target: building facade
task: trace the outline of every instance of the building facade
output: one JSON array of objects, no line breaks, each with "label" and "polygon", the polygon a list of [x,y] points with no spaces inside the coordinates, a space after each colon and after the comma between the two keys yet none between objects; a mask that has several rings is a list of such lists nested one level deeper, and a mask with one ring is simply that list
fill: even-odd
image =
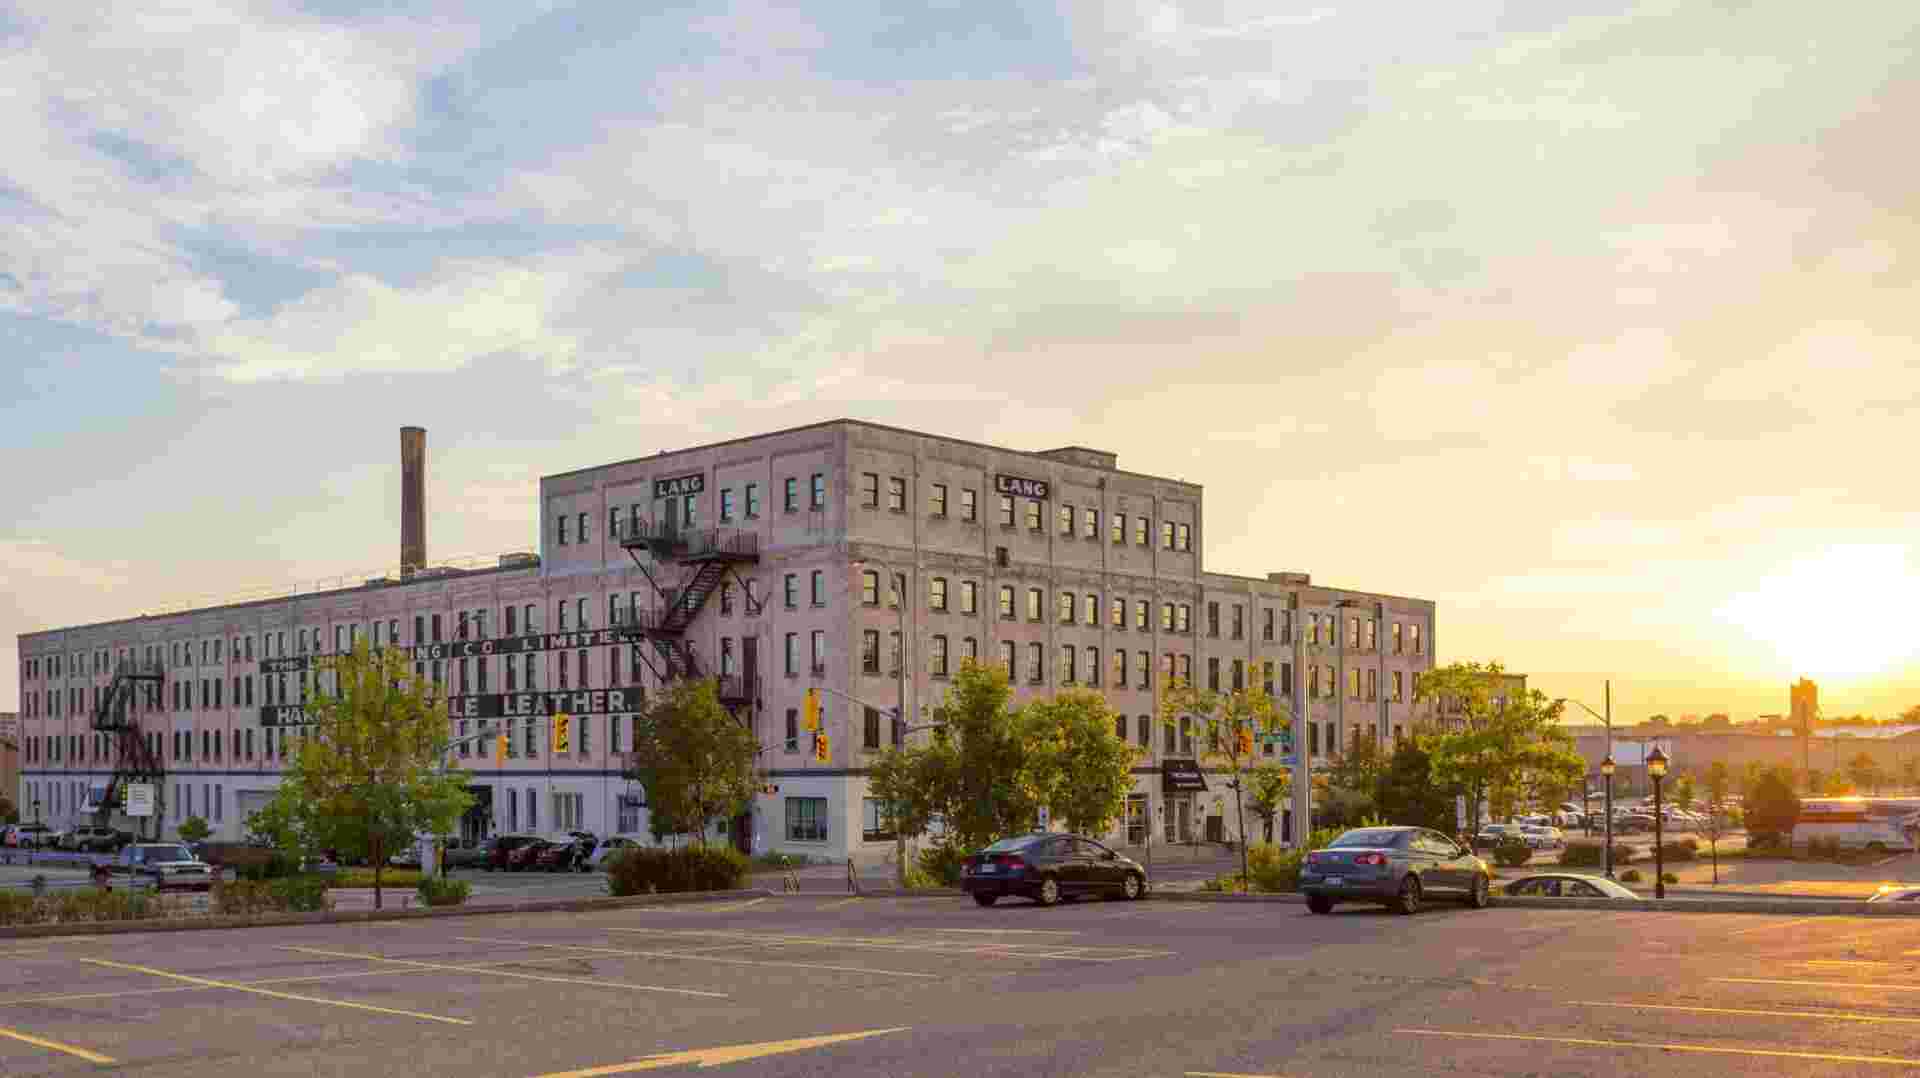
[{"label": "building facade", "polygon": [[[1141,755],[1127,817],[1108,838],[1125,842],[1231,836],[1236,816],[1218,779],[1204,792],[1168,788],[1167,772],[1205,752],[1194,731],[1161,727],[1158,698],[1173,677],[1226,691],[1260,682],[1307,719],[1296,746],[1323,759],[1358,737],[1395,737],[1413,721],[1414,676],[1433,666],[1436,615],[1432,602],[1315,585],[1305,573],[1244,577],[1206,571],[1202,563],[1203,490],[1195,484],[1120,470],[1112,454],[1081,448],[1026,453],[845,419],[544,477],[539,485],[540,554],[492,569],[411,574],[338,591],[22,635],[23,790],[57,826],[85,817],[113,771],[113,737],[95,732],[90,719],[120,660],[160,663],[165,677],[131,712],[166,773],[159,782],[163,828],[199,814],[223,837],[238,837],[246,816],[269,796],[297,725],[308,660],[358,642],[410,648],[417,673],[446,685],[455,737],[479,804],[462,824],[468,838],[503,831],[646,833],[645,792],[621,777],[635,710],[670,670],[666,653],[624,631],[680,611],[675,645],[721,682],[758,735],[768,792],[730,830],[741,848],[872,862],[891,854],[893,836],[866,788],[866,769],[897,738],[890,710],[903,698],[908,723],[925,724],[965,659],[1007,668],[1020,700],[1079,685],[1104,692]],[[718,577],[634,549],[633,537],[662,529],[747,538]],[[822,689],[830,758],[818,761],[800,712],[807,688]],[[571,714],[572,744],[552,753],[547,715]],[[477,738],[505,732],[512,751],[502,763]]]}]

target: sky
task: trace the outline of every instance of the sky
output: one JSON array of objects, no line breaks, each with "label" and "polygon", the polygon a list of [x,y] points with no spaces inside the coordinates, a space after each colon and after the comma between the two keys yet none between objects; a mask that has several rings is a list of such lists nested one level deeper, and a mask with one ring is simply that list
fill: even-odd
[{"label": "sky", "polygon": [[1214,571],[1309,571],[1316,582],[1435,599],[1439,660],[1499,660],[1546,691],[1624,716],[1784,712],[1791,678],[1815,676],[1826,712],[1891,714],[1920,701],[1920,498],[1909,449],[1920,395],[1919,4],[1882,0],[1823,7],[1798,0],[1011,3],[321,2],[0,5],[0,440],[12,519],[0,524],[0,709],[18,698],[15,634],[382,568],[397,560],[397,427],[428,427],[431,557],[536,549],[538,475],[844,415],[1035,451],[1075,443],[1116,451],[1123,468],[1206,484],[1203,556]]}]

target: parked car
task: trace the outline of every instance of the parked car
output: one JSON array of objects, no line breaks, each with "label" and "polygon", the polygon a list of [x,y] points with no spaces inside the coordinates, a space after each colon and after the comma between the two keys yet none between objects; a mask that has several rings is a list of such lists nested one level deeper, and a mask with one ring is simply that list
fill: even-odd
[{"label": "parked car", "polygon": [[1875,894],[1866,899],[1869,903],[1879,902],[1920,902],[1920,885],[1886,884],[1878,888]]},{"label": "parked car", "polygon": [[1490,849],[1509,839],[1523,839],[1520,824],[1487,824],[1473,837],[1472,844],[1477,849]]},{"label": "parked car", "polygon": [[16,825],[8,835],[8,846],[23,849],[47,848],[48,836],[55,834],[48,826],[38,823]]},{"label": "parked car", "polygon": [[1564,834],[1558,827],[1525,825],[1521,829],[1521,837],[1530,848],[1538,850],[1551,850],[1563,848],[1565,844]]},{"label": "parked car", "polygon": [[593,848],[593,840],[574,837],[558,836],[548,840],[546,845],[535,857],[535,868],[550,872],[571,871],[586,871],[588,858]]},{"label": "parked car", "polygon": [[1525,876],[1506,883],[1504,894],[1520,896],[1572,897],[1636,899],[1640,896],[1615,881],[1598,876],[1556,873]]},{"label": "parked car", "polygon": [[527,871],[535,868],[540,854],[552,844],[550,840],[536,837],[530,841],[511,849],[507,855],[505,871]]},{"label": "parked car", "polygon": [[452,839],[447,842],[443,851],[443,857],[447,867],[452,869],[484,867],[488,863],[489,849],[486,841],[470,841],[462,839]]},{"label": "parked car", "polygon": [[67,840],[70,830],[66,828],[49,828],[37,839],[37,848],[41,849],[58,850],[63,848]]},{"label": "parked car", "polygon": [[511,871],[510,859],[513,852],[529,843],[539,841],[539,836],[524,834],[502,834],[494,837],[488,841],[485,867],[490,871]]},{"label": "parked car", "polygon": [[1315,914],[1329,914],[1338,901],[1382,902],[1405,916],[1417,912],[1428,895],[1456,896],[1473,909],[1487,906],[1492,872],[1485,862],[1438,832],[1414,826],[1360,828],[1345,832],[1322,850],[1309,852],[1302,864],[1298,890],[1307,895],[1309,909]]},{"label": "parked car", "polygon": [[620,836],[611,836],[599,842],[588,857],[587,870],[605,870],[607,860],[625,850],[639,847],[640,843],[633,839]]},{"label": "parked car", "polygon": [[137,882],[145,881],[156,890],[184,889],[191,890],[210,890],[213,878],[211,866],[193,856],[186,846],[178,843],[136,843],[121,850],[115,870],[130,875]]},{"label": "parked car", "polygon": [[1002,839],[967,857],[962,866],[961,889],[982,906],[991,906],[1001,897],[1021,895],[1047,907],[1080,896],[1122,897],[1130,900],[1142,898],[1148,889],[1145,867],[1089,838],[1071,834],[1035,833]]}]

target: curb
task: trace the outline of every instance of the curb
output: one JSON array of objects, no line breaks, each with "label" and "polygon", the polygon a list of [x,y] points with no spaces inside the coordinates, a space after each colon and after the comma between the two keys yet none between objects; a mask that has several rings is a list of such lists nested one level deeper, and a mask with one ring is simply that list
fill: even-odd
[{"label": "curb", "polygon": [[535,900],[506,904],[481,904],[452,907],[343,911],[123,921],[98,921],[0,927],[0,939],[26,939],[71,936],[87,936],[373,922],[549,912],[591,912],[660,905],[690,904],[753,897],[774,897],[776,892],[752,888],[730,891],[574,899]]},{"label": "curb", "polygon": [[[1641,899],[1636,901],[1586,898],[1558,898],[1492,895],[1489,908],[1588,910],[1620,913],[1641,912],[1787,914],[1802,916],[1843,916],[1906,917],[1920,916],[1920,909],[1911,909],[1888,903],[1871,904],[1858,900],[1783,900],[1776,897],[1764,900]],[[1296,893],[1246,894],[1215,892],[1152,892],[1146,897],[1160,901],[1243,904],[1304,904],[1305,897]]]}]

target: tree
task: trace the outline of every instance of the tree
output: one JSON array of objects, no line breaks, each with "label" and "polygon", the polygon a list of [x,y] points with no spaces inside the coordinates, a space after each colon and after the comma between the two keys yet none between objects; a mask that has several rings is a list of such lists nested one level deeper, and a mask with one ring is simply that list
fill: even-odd
[{"label": "tree", "polygon": [[1683,771],[1677,776],[1672,785],[1672,795],[1675,805],[1684,810],[1691,810],[1696,796],[1696,782],[1691,772]]},{"label": "tree", "polygon": [[1800,811],[1800,800],[1794,791],[1791,773],[1784,768],[1775,767],[1765,771],[1746,796],[1744,804],[1746,825],[1751,836],[1791,836]]},{"label": "tree", "polygon": [[759,749],[753,733],[720,704],[714,679],[679,679],[668,684],[637,718],[631,765],[625,777],[639,782],[647,795],[651,831],[657,839],[676,834],[695,834],[703,846],[713,823],[744,811],[756,793],[752,769]]},{"label": "tree", "polygon": [[881,756],[868,777],[871,792],[896,806],[896,825],[909,837],[924,834],[936,820],[944,824],[943,845],[974,850],[1006,835],[1025,832],[1032,827],[1044,802],[1034,783],[1037,774],[1030,762],[1032,750],[1022,712],[1011,705],[1011,692],[1005,670],[964,660],[943,701],[935,710],[936,727],[928,745],[892,748]]},{"label": "tree", "polygon": [[1431,769],[1438,782],[1459,787],[1469,801],[1469,820],[1478,821],[1481,805],[1510,806],[1521,792],[1554,784],[1565,786],[1583,780],[1585,767],[1561,721],[1565,701],[1550,701],[1540,690],[1507,691],[1504,707],[1495,705],[1492,689],[1503,682],[1504,668],[1496,663],[1456,663],[1427,672],[1420,678],[1415,700],[1447,700],[1458,723],[1431,736]]},{"label": "tree", "polygon": [[190,816],[177,827],[177,833],[181,841],[191,843],[201,841],[211,833],[211,829],[206,820],[198,816]]},{"label": "tree", "polygon": [[19,822],[18,809],[13,800],[5,794],[0,794],[0,824],[11,824]]},{"label": "tree", "polygon": [[382,907],[382,872],[390,855],[415,840],[416,835],[449,833],[474,800],[466,791],[467,773],[444,768],[450,739],[445,702],[434,683],[416,678],[399,648],[374,653],[364,641],[350,653],[314,660],[322,691],[306,703],[310,725],[296,743],[276,792],[265,808],[248,819],[250,828],[301,855],[323,849],[370,861],[374,872],[375,908]]},{"label": "tree", "polygon": [[1115,735],[1115,714],[1103,695],[1087,689],[1067,689],[1049,700],[1036,701],[1023,710],[1031,749],[1028,763],[1031,784],[1055,817],[1064,821],[1070,831],[1088,835],[1102,835],[1125,812],[1126,798],[1133,784],[1132,769],[1140,754],[1128,741]]},{"label": "tree", "polygon": [[1709,766],[1706,777],[1707,795],[1707,821],[1703,829],[1710,842],[1710,855],[1712,859],[1713,883],[1717,886],[1717,842],[1728,830],[1726,811],[1727,797],[1731,780],[1730,771],[1724,762],[1716,760]]},{"label": "tree", "polygon": [[1248,797],[1247,806],[1263,824],[1265,842],[1271,844],[1274,840],[1275,822],[1291,795],[1292,781],[1292,769],[1262,762],[1247,774]]},{"label": "tree", "polygon": [[1877,796],[1881,783],[1881,770],[1871,755],[1863,751],[1850,760],[1847,768],[1849,777],[1857,789],[1869,790]]},{"label": "tree", "polygon": [[1391,824],[1427,827],[1448,834],[1456,832],[1455,791],[1433,781],[1430,755],[1420,746],[1418,738],[1405,738],[1397,744],[1377,782],[1374,795],[1378,812]]},{"label": "tree", "polygon": [[1855,784],[1848,776],[1839,772],[1830,772],[1823,775],[1823,779],[1815,792],[1822,796],[1836,797],[1852,795],[1856,792]]},{"label": "tree", "polygon": [[1178,729],[1182,721],[1193,720],[1206,751],[1199,753],[1199,764],[1224,764],[1232,777],[1227,786],[1235,792],[1242,859],[1242,887],[1247,886],[1248,862],[1245,821],[1246,809],[1245,771],[1256,759],[1258,736],[1286,728],[1272,700],[1258,683],[1224,695],[1189,685],[1176,678],[1162,696],[1161,719],[1169,729]]},{"label": "tree", "polygon": [[1389,754],[1381,750],[1378,737],[1369,730],[1349,739],[1346,751],[1334,757],[1328,768],[1328,778],[1332,786],[1359,794],[1371,800],[1375,789],[1389,762]]}]

